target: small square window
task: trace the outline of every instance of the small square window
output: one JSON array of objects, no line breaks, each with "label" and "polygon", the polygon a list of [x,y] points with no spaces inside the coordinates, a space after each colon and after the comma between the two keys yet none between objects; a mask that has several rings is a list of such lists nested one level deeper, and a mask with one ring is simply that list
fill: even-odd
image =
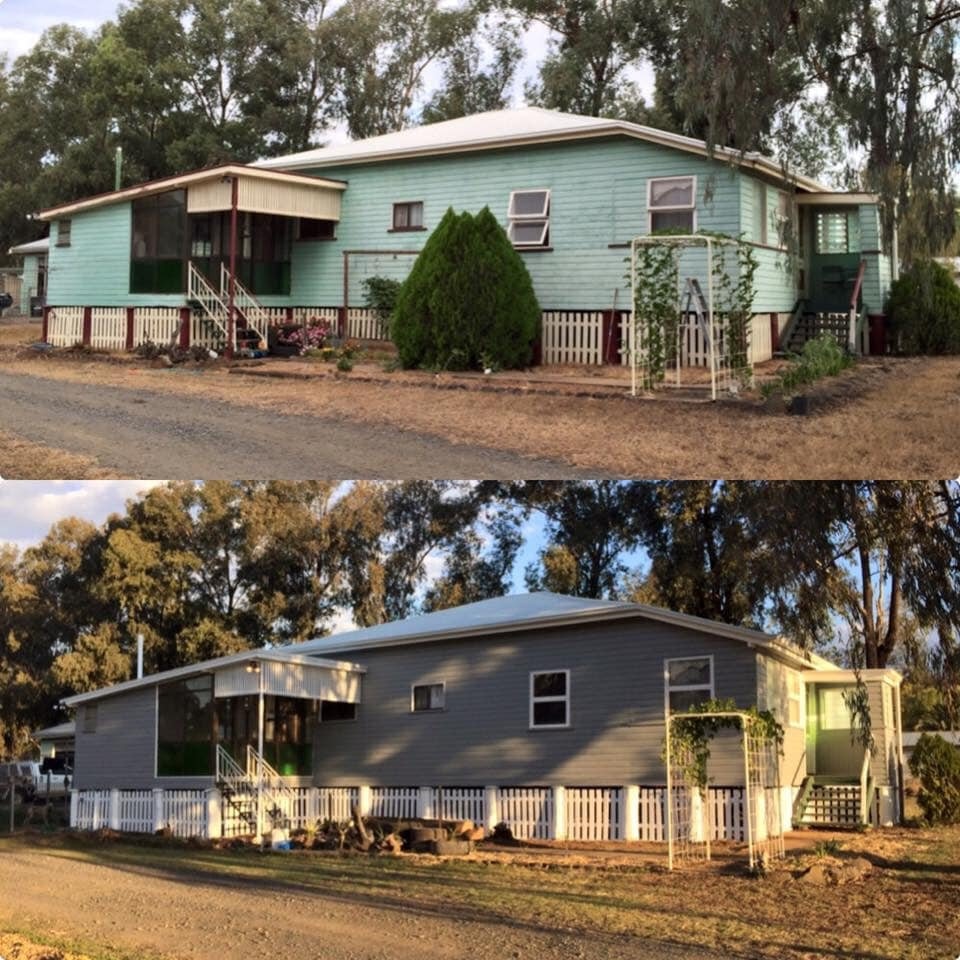
[{"label": "small square window", "polygon": [[445,686],[443,682],[430,684],[414,685],[412,689],[412,712],[420,712],[439,711],[445,709]]},{"label": "small square window", "polygon": [[666,707],[669,713],[682,713],[697,705],[713,698],[713,661],[711,656],[703,657],[677,658],[666,660],[664,670],[666,693]]},{"label": "small square window", "polygon": [[351,721],[357,719],[357,704],[344,702],[330,701],[321,701],[320,710],[320,722]]},{"label": "small square window", "polygon": [[395,203],[393,207],[393,231],[411,231],[423,229],[423,201]]},{"label": "small square window", "polygon": [[695,208],[696,204],[696,179],[692,176],[684,177],[655,178],[648,181],[648,197],[649,231],[653,233],[666,230],[672,230],[693,233],[696,228]]},{"label": "small square window", "polygon": [[564,728],[569,726],[569,704],[570,686],[568,670],[534,672],[530,676],[530,728]]},{"label": "small square window", "polygon": [[57,221],[57,237],[56,246],[61,247],[67,247],[71,245],[72,220],[68,219],[62,219]]},{"label": "small square window", "polygon": [[336,224],[334,221],[309,218],[302,218],[299,220],[298,235],[298,240],[331,240],[335,239],[335,230]]},{"label": "small square window", "polygon": [[514,246],[523,248],[546,247],[549,243],[550,213],[551,191],[546,189],[511,191],[508,212],[508,235]]}]

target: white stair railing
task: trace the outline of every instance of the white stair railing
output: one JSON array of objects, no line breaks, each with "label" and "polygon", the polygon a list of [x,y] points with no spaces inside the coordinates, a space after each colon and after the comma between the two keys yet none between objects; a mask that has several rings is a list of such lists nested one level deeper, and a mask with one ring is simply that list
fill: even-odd
[{"label": "white stair railing", "polygon": [[277,809],[288,819],[294,815],[296,800],[296,792],[285,784],[282,777],[252,746],[247,745],[247,779],[260,786],[264,802],[264,811]]},{"label": "white stair railing", "polygon": [[229,315],[228,308],[215,289],[191,261],[188,265],[188,298],[190,302],[198,304],[206,318],[213,323],[223,332],[225,339],[229,341],[228,323]]},{"label": "white stair railing", "polygon": [[[255,333],[261,341],[266,342],[266,332],[270,324],[269,316],[264,308],[248,290],[234,276],[234,301],[235,309],[242,313],[246,321],[247,327]],[[230,270],[225,264],[221,263],[220,292],[220,300],[229,302]]]}]

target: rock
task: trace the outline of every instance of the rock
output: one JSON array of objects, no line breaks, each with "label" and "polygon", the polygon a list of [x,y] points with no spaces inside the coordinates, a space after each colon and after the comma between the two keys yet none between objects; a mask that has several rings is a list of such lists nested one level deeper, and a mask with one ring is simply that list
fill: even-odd
[{"label": "rock", "polygon": [[823,886],[836,882],[834,872],[829,868],[820,864],[813,864],[807,871],[800,875],[799,880],[806,883]]},{"label": "rock", "polygon": [[769,882],[778,885],[785,884],[793,881],[793,875],[789,870],[783,869],[776,869],[768,872],[764,878]]},{"label": "rock", "polygon": [[844,863],[842,872],[844,881],[854,881],[861,880],[873,871],[873,865],[870,861],[863,857],[856,857]]}]

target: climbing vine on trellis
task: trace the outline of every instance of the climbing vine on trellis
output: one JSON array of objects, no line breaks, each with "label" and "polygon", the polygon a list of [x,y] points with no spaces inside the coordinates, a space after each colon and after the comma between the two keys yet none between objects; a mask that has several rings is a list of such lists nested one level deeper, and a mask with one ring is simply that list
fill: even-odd
[{"label": "climbing vine on trellis", "polygon": [[[782,753],[784,729],[770,711],[760,710],[755,706],[745,709],[739,708],[732,699],[711,699],[691,707],[686,714],[673,715],[670,734],[672,754],[681,759],[678,765],[685,783],[704,792],[708,784],[708,764],[710,756],[710,745],[716,734],[726,729],[742,730],[745,735],[768,741],[776,745],[778,753]],[[661,755],[667,760],[667,746],[665,740]],[[732,716],[715,716],[726,713]],[[746,715],[743,720],[739,714]]]},{"label": "climbing vine on trellis", "polygon": [[664,380],[667,364],[674,358],[677,347],[677,334],[681,320],[680,259],[683,250],[705,245],[708,238],[713,241],[709,267],[713,283],[713,314],[724,321],[727,340],[725,347],[729,367],[743,383],[750,379],[750,332],[755,292],[755,278],[759,264],[751,246],[742,238],[714,232],[700,231],[693,237],[663,233],[663,243],[635,243],[632,258],[634,348],[642,359],[642,388],[652,389]]}]

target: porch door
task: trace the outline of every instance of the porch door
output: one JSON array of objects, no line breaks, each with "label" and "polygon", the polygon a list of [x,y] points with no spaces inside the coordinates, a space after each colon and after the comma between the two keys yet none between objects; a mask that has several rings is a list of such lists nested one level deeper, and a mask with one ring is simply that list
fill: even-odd
[{"label": "porch door", "polygon": [[851,719],[849,710],[843,696],[844,692],[852,692],[856,688],[851,686],[834,686],[816,685],[815,690],[815,712],[812,718],[815,755],[815,772],[817,776],[851,778],[856,779],[859,775],[862,760],[863,748],[851,742]]}]

